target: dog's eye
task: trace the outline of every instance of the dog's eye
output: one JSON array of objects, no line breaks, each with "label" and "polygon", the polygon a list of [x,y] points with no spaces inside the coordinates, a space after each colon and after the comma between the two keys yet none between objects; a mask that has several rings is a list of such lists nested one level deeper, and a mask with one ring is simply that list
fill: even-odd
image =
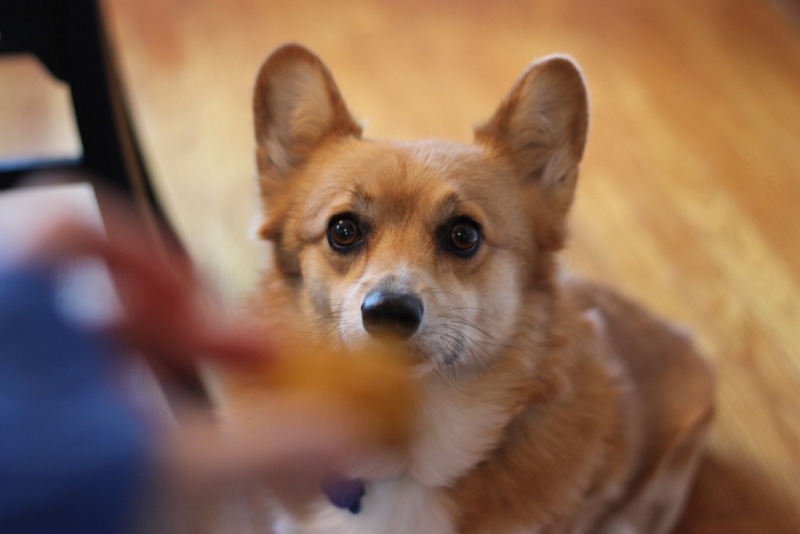
[{"label": "dog's eye", "polygon": [[480,229],[477,223],[469,219],[458,219],[451,225],[447,243],[450,249],[458,255],[464,257],[470,256],[476,252],[481,240],[481,236]]},{"label": "dog's eye", "polygon": [[466,222],[455,224],[453,227],[450,234],[451,241],[455,247],[462,251],[466,251],[472,249],[478,244],[479,238],[479,234],[474,225]]},{"label": "dog's eye", "polygon": [[361,232],[358,223],[349,215],[339,215],[332,218],[329,223],[328,232],[328,240],[331,247],[341,251],[349,249],[361,241]]}]

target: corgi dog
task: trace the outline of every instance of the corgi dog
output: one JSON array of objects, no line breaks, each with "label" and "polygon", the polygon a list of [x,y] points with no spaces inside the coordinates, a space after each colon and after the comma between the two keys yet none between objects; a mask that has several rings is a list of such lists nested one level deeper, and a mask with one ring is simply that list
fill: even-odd
[{"label": "corgi dog", "polygon": [[606,288],[570,276],[560,268],[557,257],[567,238],[567,216],[574,197],[588,126],[587,94],[582,73],[569,57],[555,55],[534,62],[517,79],[491,118],[476,129],[472,145],[436,140],[399,142],[364,138],[324,63],[301,45],[289,44],[274,51],[260,69],[253,98],[260,194],[264,209],[258,235],[271,245],[272,258],[258,290],[258,306],[302,332],[311,332],[337,347],[373,346],[378,359],[382,343],[399,344],[413,356],[414,377],[420,396],[410,443],[403,452],[388,452],[345,476],[359,484],[356,506],[343,506],[323,492],[305,503],[275,506],[274,532],[306,534],[495,534],[668,533],[685,503],[713,414],[714,376],[685,333]]}]

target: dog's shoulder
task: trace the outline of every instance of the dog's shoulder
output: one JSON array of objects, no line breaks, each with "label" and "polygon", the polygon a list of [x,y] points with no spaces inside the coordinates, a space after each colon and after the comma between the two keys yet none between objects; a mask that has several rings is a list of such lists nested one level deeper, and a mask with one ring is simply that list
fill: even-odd
[{"label": "dog's shoulder", "polygon": [[617,363],[626,383],[628,402],[636,404],[635,420],[628,424],[639,426],[642,439],[638,456],[635,486],[642,484],[665,461],[665,457],[686,441],[691,441],[705,434],[714,412],[715,378],[711,366],[696,348],[687,329],[657,317],[642,307],[609,288],[577,279],[570,279],[563,286],[565,298],[571,302],[574,309],[593,318],[602,341],[607,347],[608,357]]},{"label": "dog's shoulder", "polygon": [[576,311],[592,317],[601,336],[616,360],[626,369],[637,388],[639,396],[648,397],[645,405],[660,412],[665,417],[677,417],[702,418],[712,408],[714,393],[714,377],[711,367],[695,346],[687,329],[657,317],[641,306],[607,287],[575,278],[569,278],[563,285],[564,296]]}]

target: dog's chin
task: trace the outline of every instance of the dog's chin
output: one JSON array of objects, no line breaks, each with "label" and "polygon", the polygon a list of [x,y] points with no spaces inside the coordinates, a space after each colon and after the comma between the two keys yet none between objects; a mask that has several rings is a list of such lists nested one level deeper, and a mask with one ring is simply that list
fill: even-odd
[{"label": "dog's chin", "polygon": [[413,363],[414,374],[418,377],[422,377],[434,374],[438,375],[455,376],[462,374],[462,371],[470,367],[469,357],[466,343],[457,340],[452,346],[420,347],[412,352],[411,360]]},{"label": "dog's chin", "polygon": [[405,339],[399,336],[387,335],[376,336],[364,333],[360,335],[344,337],[342,340],[346,349],[373,354],[377,357],[383,355],[387,355],[401,357],[410,365],[415,365],[421,362],[424,357],[418,346],[414,341]]},{"label": "dog's chin", "polygon": [[430,345],[423,340],[415,338],[407,339],[391,335],[381,336],[364,335],[357,338],[344,339],[344,343],[349,349],[363,351],[377,356],[391,354],[403,358],[416,376],[423,376],[441,369],[458,366],[464,358],[466,347],[464,343],[458,341],[451,346],[444,346],[440,343]]}]

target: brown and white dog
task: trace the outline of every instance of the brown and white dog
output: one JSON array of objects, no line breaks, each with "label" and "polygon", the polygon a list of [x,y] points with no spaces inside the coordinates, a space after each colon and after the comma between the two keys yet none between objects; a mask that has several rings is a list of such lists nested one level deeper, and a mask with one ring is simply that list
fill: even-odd
[{"label": "brown and white dog", "polygon": [[473,145],[439,141],[399,142],[363,139],[328,70],[317,56],[299,45],[287,45],[272,53],[259,72],[254,100],[259,183],[266,216],[259,234],[272,245],[273,259],[260,290],[261,305],[300,328],[312,328],[333,343],[347,347],[382,342],[389,335],[415,355],[415,370],[422,398],[410,449],[352,475],[366,480],[358,513],[333,506],[321,493],[316,501],[279,510],[274,529],[282,533],[370,534],[529,533],[662,533],[670,530],[682,510],[713,414],[713,378],[685,334],[607,289],[568,277],[560,271],[556,255],[565,243],[567,214],[572,203],[587,134],[588,108],[583,76],[570,58],[554,55],[533,63],[515,83],[492,117],[476,130]]}]

